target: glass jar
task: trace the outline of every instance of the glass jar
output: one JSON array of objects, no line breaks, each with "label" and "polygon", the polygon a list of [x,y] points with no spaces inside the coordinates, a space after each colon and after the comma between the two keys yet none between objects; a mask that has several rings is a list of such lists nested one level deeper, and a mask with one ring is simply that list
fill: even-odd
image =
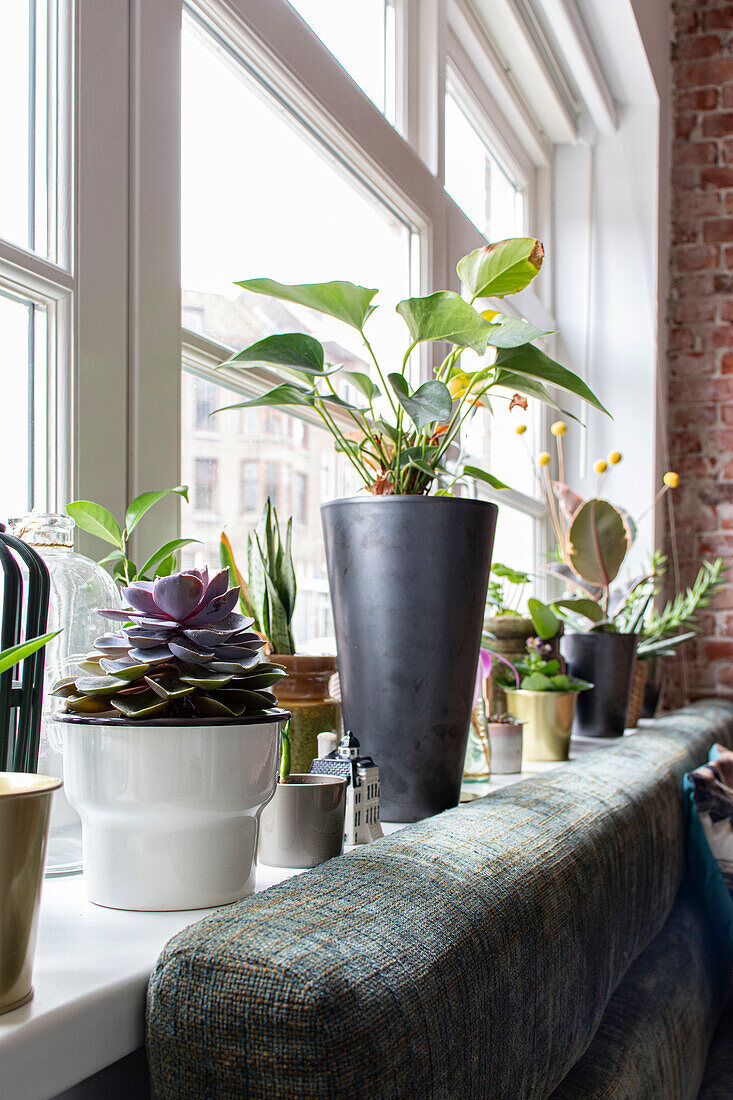
[{"label": "glass jar", "polygon": [[[109,629],[98,613],[98,608],[120,608],[121,599],[117,586],[109,574],[97,563],[73,550],[74,520],[64,514],[31,513],[10,521],[12,533],[34,547],[46,563],[50,576],[50,593],[47,631],[63,631],[47,645],[45,652],[44,697],[38,768],[39,774],[63,777],[62,743],[59,728],[51,717],[62,701],[50,696],[50,688],[58,679],[77,673],[76,665],[90,651],[95,638]],[[74,874],[81,871],[81,824],[78,815],[68,802],[62,788],[54,792],[46,867],[46,875]]]}]

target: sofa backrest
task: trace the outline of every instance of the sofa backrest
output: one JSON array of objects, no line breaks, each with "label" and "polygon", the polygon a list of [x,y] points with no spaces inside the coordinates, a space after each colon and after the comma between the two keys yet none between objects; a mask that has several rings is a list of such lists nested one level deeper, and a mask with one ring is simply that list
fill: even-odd
[{"label": "sofa backrest", "polygon": [[662,928],[678,891],[684,863],[682,775],[705,759],[712,741],[731,742],[733,707],[716,701],[694,705],[567,766],[417,824],[208,917],[175,937],[165,950],[151,979],[148,1010],[149,1059],[157,1097],[179,1098],[268,1096],[416,1098],[543,1097],[551,1093],[591,1042],[608,1001],[632,962]]}]

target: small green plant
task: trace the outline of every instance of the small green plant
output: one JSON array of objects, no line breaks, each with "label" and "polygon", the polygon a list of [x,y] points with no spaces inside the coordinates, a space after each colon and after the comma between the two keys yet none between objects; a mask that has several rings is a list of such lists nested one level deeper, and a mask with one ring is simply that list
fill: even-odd
[{"label": "small green plant", "polygon": [[[503,563],[494,563],[491,569],[492,578],[489,582],[487,594],[487,608],[493,616],[506,615],[520,617],[519,607],[521,603],[525,587],[530,581],[530,576],[526,572],[515,570]],[[512,587],[507,590],[507,585]]]},{"label": "small green plant", "polygon": [[133,499],[128,507],[122,525],[109,510],[92,501],[78,500],[67,504],[66,511],[79,528],[113,546],[113,551],[101,559],[99,564],[110,566],[114,579],[120,584],[128,585],[135,581],[148,580],[172,574],[177,569],[177,552],[184,546],[199,541],[191,538],[177,538],[166,542],[151,555],[140,568],[129,557],[128,550],[130,537],[146,513],[157,503],[171,494],[176,494],[188,502],[188,486],[180,486],[170,489],[146,492]]},{"label": "small green plant", "polygon": [[641,620],[641,636],[637,651],[639,657],[644,658],[673,655],[676,646],[694,637],[698,630],[698,615],[727,585],[728,566],[724,565],[721,557],[712,562],[703,561],[693,585],[667,602],[661,611],[657,612],[651,605],[651,597],[643,610],[649,614]]},{"label": "small green plant", "polygon": [[[530,639],[527,644],[527,656],[516,662],[515,670],[519,678],[519,688],[522,690],[544,692],[578,692],[590,689],[595,685],[587,681],[560,672],[560,661],[555,658],[548,659],[549,646],[540,639]],[[495,674],[498,682],[505,690],[516,688],[516,681],[502,668],[498,668]]]},{"label": "small green plant", "polygon": [[241,593],[240,602],[243,611],[254,619],[254,629],[270,642],[274,653],[288,655],[296,653],[292,626],[297,590],[291,547],[292,539],[292,516],[288,521],[283,544],[276,510],[268,496],[257,529],[249,533],[247,548],[247,581],[243,578],[237,566],[230,541],[226,533],[222,532],[220,543],[221,566],[229,569],[232,584],[239,584]]}]

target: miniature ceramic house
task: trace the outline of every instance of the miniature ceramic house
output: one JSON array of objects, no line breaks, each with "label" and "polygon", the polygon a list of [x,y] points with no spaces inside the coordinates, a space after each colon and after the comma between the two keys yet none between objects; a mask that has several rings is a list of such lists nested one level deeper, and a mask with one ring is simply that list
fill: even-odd
[{"label": "miniature ceramic house", "polygon": [[347,795],[344,844],[359,844],[366,843],[384,836],[379,819],[379,770],[371,757],[360,756],[359,741],[348,730],[336,749],[314,760],[311,765],[310,773],[344,776],[347,780]]}]

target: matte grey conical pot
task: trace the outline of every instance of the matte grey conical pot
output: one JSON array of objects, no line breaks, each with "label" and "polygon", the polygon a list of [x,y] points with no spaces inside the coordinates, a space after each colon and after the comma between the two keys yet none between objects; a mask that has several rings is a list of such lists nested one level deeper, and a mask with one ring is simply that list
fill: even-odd
[{"label": "matte grey conical pot", "polygon": [[395,496],[352,498],[325,503],[321,509],[337,644],[344,723],[358,737],[363,752],[372,756],[380,770],[380,816],[383,821],[410,822],[458,805],[471,712],[498,507],[490,502],[445,497]]},{"label": "matte grey conical pot", "polygon": [[625,729],[631,689],[638,636],[633,634],[591,632],[565,634],[561,641],[560,649],[567,662],[569,674],[592,682],[595,688],[579,694],[572,734],[583,737],[612,738],[622,736]]}]

